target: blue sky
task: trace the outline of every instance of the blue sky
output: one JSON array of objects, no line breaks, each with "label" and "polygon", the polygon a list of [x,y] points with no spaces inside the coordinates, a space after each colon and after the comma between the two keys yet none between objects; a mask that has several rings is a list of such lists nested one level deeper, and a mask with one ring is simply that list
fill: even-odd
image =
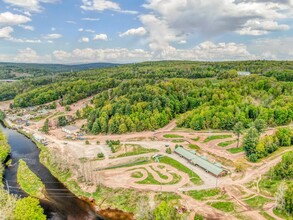
[{"label": "blue sky", "polygon": [[293,60],[293,46],[293,0],[152,0],[41,0],[0,0],[0,61],[48,63],[74,63],[107,62],[125,63],[152,60],[236,60],[261,59]]}]

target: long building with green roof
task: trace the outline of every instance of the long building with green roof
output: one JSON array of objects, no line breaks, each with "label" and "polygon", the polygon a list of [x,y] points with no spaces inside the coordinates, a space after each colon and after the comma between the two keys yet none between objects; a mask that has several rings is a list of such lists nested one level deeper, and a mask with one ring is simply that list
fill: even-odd
[{"label": "long building with green roof", "polygon": [[215,176],[222,176],[226,174],[228,172],[224,169],[223,169],[221,164],[219,163],[213,163],[209,161],[206,157],[198,155],[196,152],[192,152],[182,147],[178,147],[175,149],[175,153],[189,161],[191,164],[196,165]]}]

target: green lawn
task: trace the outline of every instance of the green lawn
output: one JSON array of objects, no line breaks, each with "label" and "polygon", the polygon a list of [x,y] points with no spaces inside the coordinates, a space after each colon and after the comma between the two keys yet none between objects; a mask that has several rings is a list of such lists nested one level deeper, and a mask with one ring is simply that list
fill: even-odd
[{"label": "green lawn", "polygon": [[[278,187],[282,181],[283,180],[275,180],[271,179],[268,175],[265,175],[261,180],[259,183],[259,187],[261,192],[264,194],[271,196],[275,196],[274,195],[277,191]],[[291,187],[293,187],[293,181],[287,180],[287,181],[285,180],[286,184],[287,183],[288,188]]]},{"label": "green lawn", "polygon": [[181,139],[180,139],[176,139],[171,141],[173,143],[181,143],[186,141]]},{"label": "green lawn", "polygon": [[236,142],[237,142],[237,140],[233,140],[231,141],[227,141],[219,143],[218,146],[222,147],[226,147]]},{"label": "green lawn", "polygon": [[26,161],[20,160],[19,159],[19,164],[17,172],[17,181],[22,189],[27,193],[32,196],[42,199],[46,198],[45,197],[44,193],[45,191],[45,185],[44,185],[39,177],[31,171],[25,162]]},{"label": "green lawn", "polygon": [[204,190],[194,191],[196,190],[192,191],[188,191],[188,195],[197,200],[204,200],[208,197],[212,197],[220,194],[221,190],[217,188],[217,189]]},{"label": "green lawn", "polygon": [[231,148],[226,150],[233,154],[236,154],[244,151],[243,147],[238,147],[240,148]]},{"label": "green lawn", "polygon": [[213,136],[208,136],[204,141],[205,143],[213,140],[221,139],[232,138],[232,135],[211,135]]},{"label": "green lawn", "polygon": [[200,150],[200,147],[198,145],[192,144],[187,145],[189,146],[189,148],[196,150]]},{"label": "green lawn", "polygon": [[126,147],[128,146],[132,148],[132,150],[128,152],[120,154],[117,156],[118,158],[121,157],[125,157],[137,155],[148,153],[157,152],[159,151],[156,149],[151,149],[143,148],[142,146],[138,145],[126,145]]},{"label": "green lawn", "polygon": [[185,138],[183,136],[175,134],[166,134],[162,136],[165,138]]},{"label": "green lawn", "polygon": [[[155,179],[154,179],[153,175],[144,168],[140,168],[146,170],[148,174],[148,177],[145,179],[136,183],[140,184],[144,184],[159,185],[171,185],[176,184],[181,180],[181,176],[178,175],[174,173],[170,174],[173,176],[173,180],[167,183],[162,183],[160,182]],[[164,175],[157,171],[154,171],[163,179],[167,179],[167,176]]]},{"label": "green lawn", "polygon": [[194,219],[195,220],[204,220],[204,217],[198,214],[195,214]]},{"label": "green lawn", "polygon": [[293,219],[292,216],[290,216],[286,213],[278,209],[275,209],[273,210],[274,214],[283,219],[288,220],[292,220]]},{"label": "green lawn", "polygon": [[131,174],[132,179],[133,178],[139,178],[143,177],[143,174],[140,172],[138,171]]},{"label": "green lawn", "polygon": [[254,197],[250,199],[244,200],[244,202],[248,204],[250,207],[255,208],[261,209],[265,203],[267,203],[271,201],[273,200],[271,200],[261,196],[257,196],[255,197]]},{"label": "green lawn", "polygon": [[274,218],[267,213],[263,211],[259,213],[266,218],[268,220],[275,220],[275,218]]},{"label": "green lawn", "polygon": [[202,181],[198,175],[188,168],[179,162],[171,158],[167,157],[162,157],[161,159],[160,157],[160,162],[163,163],[170,165],[179,170],[186,173],[190,178],[191,182],[192,182],[196,185],[201,185],[202,183]]},{"label": "green lawn", "polygon": [[3,163],[6,159],[9,154],[10,150],[10,147],[7,142],[5,135],[0,131],[0,163]]},{"label": "green lawn", "polygon": [[192,138],[193,141],[199,141],[200,137],[195,137],[197,138]]},{"label": "green lawn", "polygon": [[213,202],[209,203],[211,206],[224,212],[234,212],[236,208],[234,203],[232,202]]}]

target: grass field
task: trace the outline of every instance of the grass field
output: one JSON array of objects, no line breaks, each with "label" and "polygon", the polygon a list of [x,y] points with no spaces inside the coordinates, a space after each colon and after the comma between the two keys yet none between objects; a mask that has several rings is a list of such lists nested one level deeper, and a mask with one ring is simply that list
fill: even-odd
[{"label": "grass field", "polygon": [[240,148],[231,148],[226,150],[233,154],[236,154],[244,151],[243,147],[238,147]]},{"label": "grass field", "polygon": [[179,170],[187,174],[190,178],[191,182],[195,184],[195,185],[199,185],[202,184],[202,181],[198,175],[188,168],[179,162],[171,158],[167,157],[162,157],[164,158],[160,158],[160,162],[163,163],[170,165]]},{"label": "grass field", "polygon": [[173,143],[182,143],[186,141],[182,139],[176,139],[171,141]]},{"label": "grass field", "polygon": [[206,198],[215,196],[220,194],[220,189],[209,189],[211,190],[206,190],[192,191],[188,191],[188,195],[197,200],[205,200]]},{"label": "grass field", "polygon": [[17,172],[17,181],[22,189],[27,193],[32,196],[42,199],[46,198],[45,197],[44,193],[45,191],[45,186],[42,182],[39,177],[34,174],[29,168],[25,162],[26,161],[20,160],[19,159],[19,164]]},{"label": "grass field", "polygon": [[204,141],[205,143],[213,140],[221,139],[232,138],[232,135],[211,135],[213,136],[208,136]]},{"label": "grass field", "polygon": [[189,146],[189,148],[196,150],[200,150],[200,147],[198,145],[192,144],[187,145]]},{"label": "grass field", "polygon": [[208,204],[211,205],[211,206],[224,212],[231,213],[229,212],[234,212],[236,208],[234,203],[232,202],[212,202]]},{"label": "grass field", "polygon": [[231,141],[227,141],[219,143],[218,146],[222,147],[226,147],[236,142],[237,142],[237,140],[233,140]]},{"label": "grass field", "polygon": [[271,200],[261,196],[255,196],[257,197],[252,197],[254,198],[244,200],[244,202],[248,204],[250,207],[255,208],[261,209],[265,203],[267,203],[271,201],[273,200]]},{"label": "grass field", "polygon": [[165,138],[185,138],[183,136],[175,134],[166,134],[162,136]]},{"label": "grass field", "polygon": [[141,147],[143,146],[137,145],[126,145],[126,147],[131,147],[132,149],[131,151],[124,153],[120,154],[117,156],[118,158],[121,157],[125,157],[137,155],[148,153],[157,152],[159,151],[155,149],[149,149]]}]

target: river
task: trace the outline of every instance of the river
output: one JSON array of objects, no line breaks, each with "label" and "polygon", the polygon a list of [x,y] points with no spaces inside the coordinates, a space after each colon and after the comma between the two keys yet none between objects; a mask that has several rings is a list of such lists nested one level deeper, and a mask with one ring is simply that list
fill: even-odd
[{"label": "river", "polygon": [[40,151],[34,142],[25,136],[14,130],[4,127],[0,122],[0,129],[6,136],[11,147],[11,152],[12,166],[6,168],[4,174],[4,182],[8,184],[10,193],[18,195],[23,198],[28,195],[19,188],[16,177],[19,159],[23,159],[29,167],[42,181],[45,185],[48,198],[48,201],[40,200],[41,204],[44,209],[48,219],[57,220],[84,220],[105,219],[96,214],[93,206],[86,202],[78,198],[73,194],[60,182],[56,179],[44,165],[39,162],[39,155]]}]

